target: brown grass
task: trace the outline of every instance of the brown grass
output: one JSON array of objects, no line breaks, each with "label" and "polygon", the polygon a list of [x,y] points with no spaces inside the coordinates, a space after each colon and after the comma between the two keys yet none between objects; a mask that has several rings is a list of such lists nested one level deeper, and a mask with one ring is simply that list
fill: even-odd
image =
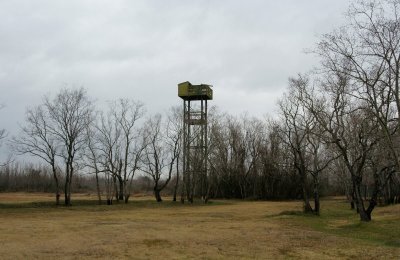
[{"label": "brown grass", "polygon": [[[286,211],[301,211],[301,202],[247,202],[231,201],[211,204],[210,206],[174,204],[166,201],[161,205],[148,201],[135,202],[136,198],[129,205],[97,206],[74,206],[70,208],[60,207],[31,208],[27,207],[17,208],[0,207],[0,259],[92,259],[96,258],[111,259],[282,259],[290,258],[301,259],[313,259],[360,258],[364,259],[393,258],[400,256],[400,247],[382,246],[372,242],[316,230],[307,225],[303,225],[299,219],[292,221],[295,216],[281,214]],[[0,194],[0,203],[7,201],[16,203],[53,200],[52,194],[19,194]],[[378,209],[377,215],[390,218],[400,207],[393,207],[394,211],[388,208]],[[95,199],[94,195],[77,195],[73,197]],[[348,223],[339,221],[330,223],[333,227]],[[342,203],[336,200],[329,203]]]}]

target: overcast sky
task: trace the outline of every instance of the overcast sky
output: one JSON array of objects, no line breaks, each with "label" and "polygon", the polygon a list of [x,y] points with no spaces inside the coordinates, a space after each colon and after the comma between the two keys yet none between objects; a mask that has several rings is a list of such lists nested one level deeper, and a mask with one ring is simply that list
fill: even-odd
[{"label": "overcast sky", "polygon": [[0,110],[0,128],[6,128],[11,135],[15,133],[19,123],[23,122],[26,107],[39,104],[44,95],[57,93],[63,87],[85,87],[90,95],[101,105],[106,101],[122,97],[142,100],[150,113],[161,112],[173,105],[182,104],[177,95],[177,84],[184,81],[190,81],[195,84],[204,83],[214,85],[214,99],[211,104],[216,105],[223,111],[239,114],[245,111],[252,115],[273,114],[276,109],[276,100],[286,88],[288,77],[307,71],[318,63],[312,55],[303,54],[305,49],[312,48],[320,34],[328,32],[343,23],[343,15],[351,0],[232,0],[194,1],[146,0],[140,1],[96,0],[56,1],[0,0],[0,100],[6,107]]}]

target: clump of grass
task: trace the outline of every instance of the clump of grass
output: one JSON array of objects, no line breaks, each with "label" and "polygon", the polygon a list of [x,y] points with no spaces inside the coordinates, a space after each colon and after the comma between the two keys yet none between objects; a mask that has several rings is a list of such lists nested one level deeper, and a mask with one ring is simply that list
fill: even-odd
[{"label": "clump of grass", "polygon": [[55,203],[53,202],[44,201],[42,202],[25,202],[19,203],[21,202],[13,203],[0,203],[0,208],[3,209],[12,209],[21,208],[19,209],[28,208],[52,208],[56,207]]},{"label": "clump of grass", "polygon": [[[400,247],[400,230],[398,226],[400,219],[396,212],[396,206],[388,206],[385,210],[385,215],[396,219],[396,221],[389,220],[384,218],[373,218],[373,220],[369,222],[361,222],[357,213],[347,208],[347,204],[342,201],[326,201],[325,206],[322,210],[320,216],[316,216],[311,214],[306,214],[300,211],[284,211],[279,214],[279,216],[286,216],[288,217],[281,219],[291,225],[300,226],[305,227],[328,234],[360,240],[366,242],[370,242],[377,245],[396,247]],[[379,209],[377,209],[375,215],[379,215]]]},{"label": "clump of grass", "polygon": [[303,216],[307,214],[301,211],[298,211],[290,210],[288,211],[283,211],[278,214],[278,216]]},{"label": "clump of grass", "polygon": [[164,239],[160,239],[156,238],[154,239],[144,239],[143,242],[147,247],[152,247],[163,246],[167,246],[173,244],[168,240]]},{"label": "clump of grass", "polygon": [[165,200],[161,202],[157,202],[152,199],[141,199],[139,200],[131,199],[128,203],[114,201],[112,205],[106,205],[105,201],[102,201],[102,204],[98,204],[97,200],[91,198],[87,199],[83,199],[79,198],[81,199],[72,200],[72,205],[68,206],[64,205],[64,201],[60,199],[60,205],[56,205],[54,201],[39,201],[21,202],[17,201],[11,202],[0,203],[0,209],[32,209],[39,208],[46,209],[59,208],[63,208],[71,210],[83,210],[81,209],[92,211],[100,211],[117,209],[119,210],[137,208],[165,208],[188,207],[195,207],[227,205],[232,204],[232,202],[222,201],[210,201],[205,204],[200,200],[196,200],[192,203],[187,202],[183,204],[179,201],[174,202],[171,200]]}]

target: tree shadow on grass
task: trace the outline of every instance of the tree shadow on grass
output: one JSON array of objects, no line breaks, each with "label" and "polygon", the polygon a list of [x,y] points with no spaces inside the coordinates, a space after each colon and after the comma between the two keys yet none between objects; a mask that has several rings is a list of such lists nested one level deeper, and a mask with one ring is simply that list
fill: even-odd
[{"label": "tree shadow on grass", "polygon": [[[62,201],[60,205],[56,205],[55,202],[51,201],[38,201],[34,202],[24,202],[4,203],[0,203],[0,209],[17,209],[36,208],[68,208],[63,203]],[[80,206],[93,206],[97,205],[97,201],[89,200],[75,200],[77,201],[73,201],[73,205]]]},{"label": "tree shadow on grass", "polygon": [[60,205],[56,205],[54,201],[28,202],[2,203],[0,203],[0,209],[55,209],[60,208],[69,209],[73,210],[75,208],[80,210],[85,209],[89,210],[100,211],[118,209],[147,208],[168,208],[191,207],[199,207],[208,206],[225,205],[232,204],[228,202],[218,201],[209,201],[206,205],[200,201],[196,201],[193,203],[187,203],[183,204],[179,202],[168,201],[158,202],[150,199],[148,200],[131,200],[127,204],[122,201],[118,202],[114,201],[112,205],[106,205],[106,201],[102,201],[102,204],[98,204],[98,200],[72,200],[72,206],[67,206],[63,204],[64,202],[60,200]]},{"label": "tree shadow on grass", "polygon": [[276,214],[267,215],[264,217],[269,217],[267,218],[274,217],[289,216],[293,216],[310,217],[319,217],[314,214],[310,212],[311,213],[304,213],[303,211],[295,210],[286,210],[288,211],[283,211]]}]

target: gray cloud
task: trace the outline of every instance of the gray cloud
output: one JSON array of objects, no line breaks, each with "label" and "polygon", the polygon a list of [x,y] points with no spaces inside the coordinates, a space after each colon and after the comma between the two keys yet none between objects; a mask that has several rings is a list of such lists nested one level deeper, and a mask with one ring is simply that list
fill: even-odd
[{"label": "gray cloud", "polygon": [[177,83],[188,80],[194,83],[208,83],[214,85],[215,97],[213,103],[223,110],[238,114],[244,111],[260,116],[265,113],[273,113],[277,97],[284,91],[288,77],[311,68],[316,62],[314,57],[303,54],[303,49],[312,47],[317,35],[329,31],[342,22],[342,14],[349,4],[349,0],[332,0],[234,1],[223,0],[217,1],[164,1],[160,0],[140,1],[51,1],[0,1],[0,84],[1,92],[0,101],[8,106],[1,111],[2,122],[1,126],[14,133],[18,122],[22,122],[26,106],[38,104],[44,94],[53,93],[66,86],[83,86],[88,89],[89,94],[101,102],[120,97],[130,97],[145,102],[150,112],[162,111],[172,105],[180,104],[177,94]]}]

